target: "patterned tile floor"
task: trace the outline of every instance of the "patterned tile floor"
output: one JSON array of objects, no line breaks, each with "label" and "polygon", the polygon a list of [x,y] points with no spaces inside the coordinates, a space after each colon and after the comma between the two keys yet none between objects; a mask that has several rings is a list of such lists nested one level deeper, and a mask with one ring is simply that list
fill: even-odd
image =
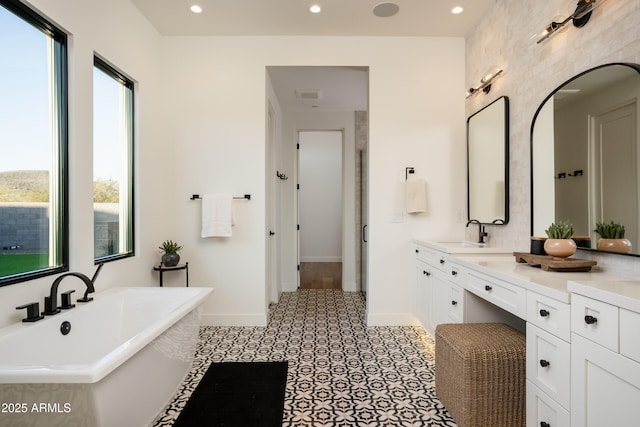
[{"label": "patterned tile floor", "polygon": [[435,395],[433,351],[433,338],[420,327],[367,327],[364,318],[364,299],[362,294],[335,290],[300,290],[299,292],[282,294],[280,302],[271,307],[270,322],[267,327],[202,327],[200,333],[200,341],[192,369],[165,412],[153,423],[154,427],[170,427],[211,362],[226,361],[271,361],[288,360],[289,366],[282,427],[393,427],[456,426]]}]

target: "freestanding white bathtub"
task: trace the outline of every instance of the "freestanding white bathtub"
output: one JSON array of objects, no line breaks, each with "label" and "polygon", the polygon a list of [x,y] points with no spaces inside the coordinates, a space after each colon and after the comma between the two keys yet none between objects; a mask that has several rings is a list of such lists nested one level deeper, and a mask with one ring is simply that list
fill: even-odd
[{"label": "freestanding white bathtub", "polygon": [[[202,303],[212,288],[169,288],[141,287],[137,288],[115,288],[95,294],[93,302],[78,304],[75,308],[34,323],[15,324],[0,330],[0,426],[44,426],[129,427],[148,426],[163,409],[185,377],[193,359],[197,343]],[[63,322],[69,322],[71,328],[66,336],[61,331]]]}]

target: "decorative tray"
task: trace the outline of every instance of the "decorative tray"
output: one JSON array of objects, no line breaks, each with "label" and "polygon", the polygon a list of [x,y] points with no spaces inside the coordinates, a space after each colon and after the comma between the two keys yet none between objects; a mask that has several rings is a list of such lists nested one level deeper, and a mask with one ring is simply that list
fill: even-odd
[{"label": "decorative tray", "polygon": [[597,265],[596,261],[573,258],[558,259],[548,255],[538,255],[522,252],[513,252],[517,263],[526,263],[535,267],[541,267],[541,269],[545,271],[566,272],[587,272],[591,270],[592,266]]}]

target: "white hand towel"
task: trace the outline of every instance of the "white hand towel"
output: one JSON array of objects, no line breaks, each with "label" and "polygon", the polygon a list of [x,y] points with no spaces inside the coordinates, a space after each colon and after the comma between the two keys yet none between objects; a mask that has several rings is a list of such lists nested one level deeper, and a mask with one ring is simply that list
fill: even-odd
[{"label": "white hand towel", "polygon": [[232,200],[233,198],[231,194],[212,194],[210,195],[204,195],[202,201],[202,228],[201,235],[203,238],[210,237],[232,237],[233,216],[232,211]]},{"label": "white hand towel", "polygon": [[419,213],[426,212],[426,183],[424,180],[417,178],[410,178],[405,181],[405,201],[407,213]]}]

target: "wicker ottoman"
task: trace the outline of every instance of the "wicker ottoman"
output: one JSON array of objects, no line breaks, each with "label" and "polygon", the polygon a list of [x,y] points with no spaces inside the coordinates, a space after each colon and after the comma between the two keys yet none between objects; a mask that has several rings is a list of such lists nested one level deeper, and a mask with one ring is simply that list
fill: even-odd
[{"label": "wicker ottoman", "polygon": [[498,323],[469,323],[467,324],[442,324],[437,326],[435,350],[436,354],[435,369],[436,394],[456,422],[459,427],[517,427],[526,425],[525,394],[525,365],[526,339],[524,334],[507,325]]}]

